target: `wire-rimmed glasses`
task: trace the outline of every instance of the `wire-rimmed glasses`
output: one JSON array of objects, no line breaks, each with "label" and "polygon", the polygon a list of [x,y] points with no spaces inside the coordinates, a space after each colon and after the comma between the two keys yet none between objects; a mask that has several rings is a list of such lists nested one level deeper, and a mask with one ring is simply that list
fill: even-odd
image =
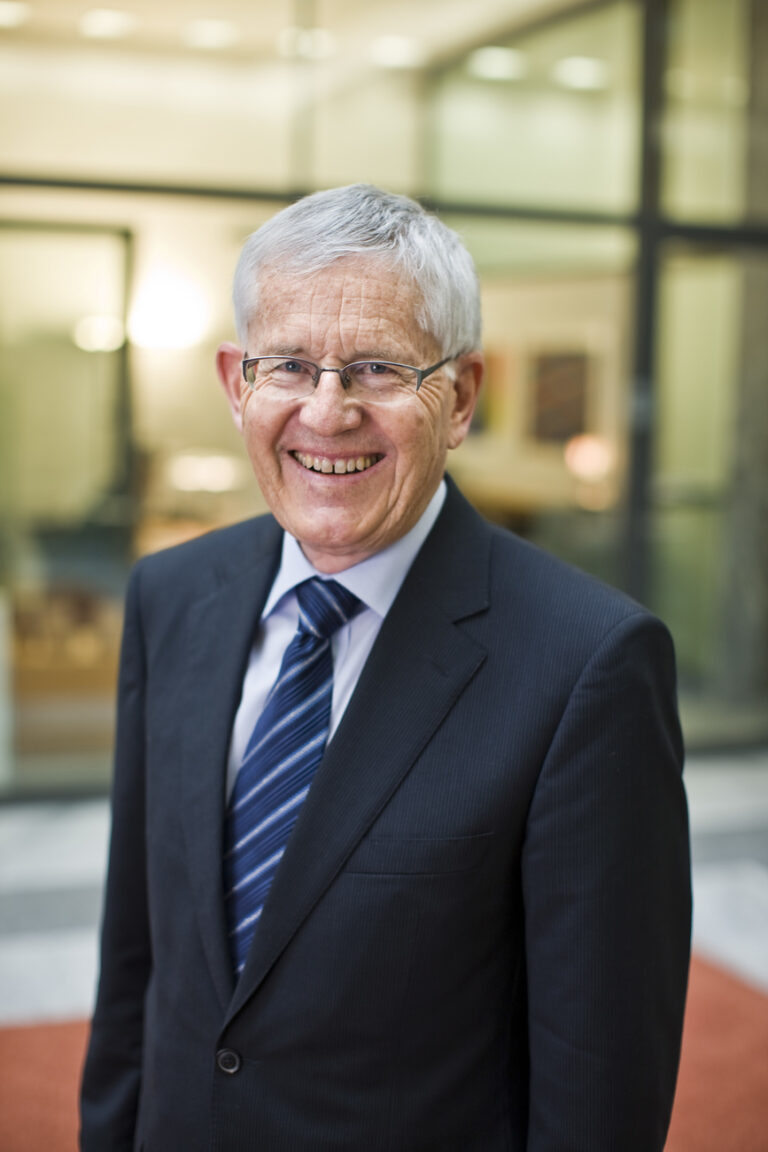
[{"label": "wire-rimmed glasses", "polygon": [[272,355],[268,356],[246,357],[242,362],[243,376],[252,390],[273,398],[292,400],[303,398],[313,394],[322,373],[331,372],[338,374],[347,397],[369,403],[389,403],[418,392],[423,380],[455,357],[447,357],[424,369],[400,363],[380,360],[366,360],[356,361],[339,368],[322,367],[311,361],[298,358]]}]

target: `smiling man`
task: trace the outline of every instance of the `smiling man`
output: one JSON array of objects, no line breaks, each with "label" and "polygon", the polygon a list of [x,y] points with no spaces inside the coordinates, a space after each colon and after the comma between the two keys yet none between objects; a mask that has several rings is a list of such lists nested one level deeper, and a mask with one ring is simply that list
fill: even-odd
[{"label": "smiling man", "polygon": [[238,342],[218,349],[217,372],[271,514],[140,561],[129,585],[121,667],[112,832],[99,991],[83,1082],[81,1147],[87,1152],[135,1149],[234,1152],[545,1152],[651,1152],[663,1149],[676,1078],[689,953],[690,891],[687,824],[671,642],[663,626],[638,605],[479,518],[444,474],[447,455],[467,434],[482,377],[478,284],[472,262],[457,236],[413,201],[361,185],[315,194],[284,210],[247,240],[235,276]]}]

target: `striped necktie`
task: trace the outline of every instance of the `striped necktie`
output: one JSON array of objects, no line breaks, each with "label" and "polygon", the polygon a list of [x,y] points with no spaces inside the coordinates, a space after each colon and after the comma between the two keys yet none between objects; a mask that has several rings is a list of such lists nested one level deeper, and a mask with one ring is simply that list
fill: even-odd
[{"label": "striped necktie", "polygon": [[312,578],[297,586],[299,621],[297,631],[285,652],[279,672],[247,746],[230,801],[225,824],[224,888],[230,947],[236,976],[242,971],[253,932],[300,809],[325,748],[329,732],[333,675],[331,636],[361,608],[361,601],[337,582]]}]

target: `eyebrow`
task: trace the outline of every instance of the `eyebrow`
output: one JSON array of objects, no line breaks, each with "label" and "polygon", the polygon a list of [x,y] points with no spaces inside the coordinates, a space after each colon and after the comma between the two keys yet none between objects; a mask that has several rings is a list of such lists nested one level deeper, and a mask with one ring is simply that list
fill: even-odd
[{"label": "eyebrow", "polygon": [[[363,361],[377,361],[399,363],[403,364],[410,363],[410,361],[401,359],[399,354],[376,350],[357,352],[344,362],[348,364]],[[291,347],[281,346],[276,351],[263,354],[304,359],[318,364],[316,359],[301,348],[296,346]]]}]

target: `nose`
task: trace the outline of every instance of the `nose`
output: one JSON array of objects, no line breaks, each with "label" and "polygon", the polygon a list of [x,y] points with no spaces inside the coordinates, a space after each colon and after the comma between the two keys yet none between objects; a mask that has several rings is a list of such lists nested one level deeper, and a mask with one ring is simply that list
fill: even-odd
[{"label": "nose", "polygon": [[313,393],[302,402],[299,412],[300,422],[307,428],[320,435],[331,436],[358,427],[362,419],[361,405],[349,397],[342,383],[340,375],[335,370],[323,369]]}]

